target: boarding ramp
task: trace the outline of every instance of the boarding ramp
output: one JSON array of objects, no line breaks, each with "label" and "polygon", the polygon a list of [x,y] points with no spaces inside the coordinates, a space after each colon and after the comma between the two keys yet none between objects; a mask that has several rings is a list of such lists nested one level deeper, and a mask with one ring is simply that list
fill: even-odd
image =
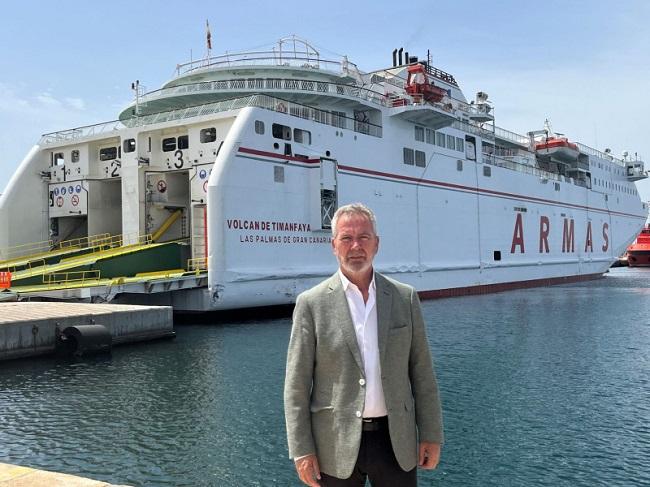
[{"label": "boarding ramp", "polygon": [[121,245],[121,236],[112,236],[108,233],[97,235],[57,242],[51,240],[20,245],[0,250],[0,271],[16,272],[40,264],[54,264],[64,258],[102,250]]},{"label": "boarding ramp", "polygon": [[207,267],[205,258],[189,260],[190,246],[186,240],[156,243],[150,234],[138,238],[135,244],[123,245],[123,236],[114,236],[102,239],[101,244],[88,245],[84,248],[58,248],[49,252],[36,252],[1,263],[12,273],[10,291],[20,298],[43,297],[57,299],[72,299],[99,297],[104,301],[109,301],[122,292],[145,293],[202,287],[207,285]]}]

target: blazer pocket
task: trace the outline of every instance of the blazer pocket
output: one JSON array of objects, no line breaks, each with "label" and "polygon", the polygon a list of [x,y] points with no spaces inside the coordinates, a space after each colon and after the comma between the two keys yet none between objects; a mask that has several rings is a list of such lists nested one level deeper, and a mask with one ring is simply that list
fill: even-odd
[{"label": "blazer pocket", "polygon": [[408,329],[409,327],[407,323],[398,323],[393,326],[389,328],[390,332],[397,332]]},{"label": "blazer pocket", "polygon": [[310,408],[310,412],[315,413],[323,411],[334,410],[334,407],[330,405],[326,406],[311,405]]}]

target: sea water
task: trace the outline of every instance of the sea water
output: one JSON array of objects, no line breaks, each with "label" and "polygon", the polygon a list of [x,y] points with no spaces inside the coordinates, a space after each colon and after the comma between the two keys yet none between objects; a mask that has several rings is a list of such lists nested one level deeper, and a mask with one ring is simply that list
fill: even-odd
[{"label": "sea water", "polygon": [[[446,439],[438,470],[418,474],[422,486],[650,486],[650,269],[614,269],[601,280],[575,284],[422,302],[442,397]],[[114,348],[112,356],[78,361],[43,358],[0,363],[0,461],[85,476],[118,484],[142,486],[300,486],[287,454],[282,399],[282,391],[290,317],[236,318],[210,323],[176,325],[177,339]]]}]

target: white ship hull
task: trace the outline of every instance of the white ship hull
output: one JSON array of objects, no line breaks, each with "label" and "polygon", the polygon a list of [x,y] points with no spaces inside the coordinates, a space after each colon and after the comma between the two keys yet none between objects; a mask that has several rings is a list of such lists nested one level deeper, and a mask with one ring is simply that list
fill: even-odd
[{"label": "white ship hull", "polygon": [[[54,219],[59,235],[80,225],[82,234],[121,233],[126,242],[161,226],[171,211],[181,209],[183,220],[172,225],[168,238],[186,238],[194,259],[207,259],[207,286],[152,296],[150,301],[173,304],[178,309],[203,311],[293,303],[298,294],[336,271],[327,219],[334,207],[361,200],[377,213],[380,248],[375,269],[412,285],[425,297],[481,293],[600,277],[635,238],[648,214],[626,173],[625,162],[606,159],[596,151],[589,155],[588,171],[560,174],[536,166],[534,153],[511,132],[482,130],[458,108],[464,99],[455,84],[448,85],[455,96],[437,106],[401,105],[390,98],[386,103],[337,88],[328,72],[320,84],[283,87],[268,91],[268,78],[241,80],[228,102],[213,101],[188,114],[185,110],[125,119],[108,132],[83,130],[50,134],[28,155],[0,201],[0,249],[50,238]],[[516,149],[521,158],[494,157],[494,149],[507,145]],[[224,93],[236,84],[226,81],[220,85]],[[120,157],[112,157],[109,147],[120,147]],[[166,93],[154,93],[150,99],[154,103]],[[359,111],[372,120],[359,122]],[[217,76],[234,76],[217,68]],[[174,150],[164,149],[175,138]],[[327,90],[328,97],[316,97]]]}]

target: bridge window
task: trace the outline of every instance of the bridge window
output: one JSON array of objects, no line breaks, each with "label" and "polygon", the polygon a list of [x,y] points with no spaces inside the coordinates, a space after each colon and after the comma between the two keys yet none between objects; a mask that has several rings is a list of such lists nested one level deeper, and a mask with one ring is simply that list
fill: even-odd
[{"label": "bridge window", "polygon": [[419,126],[415,126],[415,140],[417,141],[424,142],[424,128]]},{"label": "bridge window", "polygon": [[435,144],[435,131],[427,128],[426,131],[426,143],[431,144]]},{"label": "bridge window", "polygon": [[291,140],[291,128],[287,126],[273,123],[272,128],[272,137],[285,140]]},{"label": "bridge window", "polygon": [[310,145],[311,143],[311,132],[306,130],[298,129],[294,129],[294,139],[296,142],[305,144]]},{"label": "bridge window", "polygon": [[52,157],[52,166],[61,166],[65,165],[64,154],[62,153],[54,153]]},{"label": "bridge window", "polygon": [[166,138],[162,140],[162,151],[165,152],[175,151],[176,149],[176,140],[175,136],[170,138]]},{"label": "bridge window", "polygon": [[189,140],[188,135],[183,135],[178,137],[178,149],[188,149],[189,147]]},{"label": "bridge window", "polygon": [[72,150],[71,153],[71,162],[75,163],[78,162],[79,162],[80,156],[79,150]]},{"label": "bridge window", "polygon": [[129,153],[134,152],[136,148],[136,144],[135,139],[131,138],[123,141],[123,150],[125,153]]},{"label": "bridge window", "polygon": [[447,135],[447,144],[446,144],[448,149],[455,150],[455,137],[451,135]]},{"label": "bridge window", "polygon": [[107,147],[99,150],[99,157],[100,161],[106,161],[113,160],[117,158],[117,147]]},{"label": "bridge window", "polygon": [[414,150],[409,148],[404,147],[406,148],[403,148],[403,160],[404,164],[409,165],[414,165]]},{"label": "bridge window", "polygon": [[456,150],[462,152],[464,152],[465,151],[464,146],[464,140],[461,138],[456,138]]},{"label": "bridge window", "polygon": [[436,145],[444,148],[445,146],[445,135],[444,133],[436,132]]},{"label": "bridge window", "polygon": [[426,167],[426,156],[425,152],[417,150],[415,152],[415,165],[419,167]]},{"label": "bridge window", "polygon": [[265,126],[263,121],[257,120],[255,122],[255,133],[262,135],[265,133]]},{"label": "bridge window", "polygon": [[202,129],[200,131],[200,142],[203,143],[210,143],[215,141],[216,139],[216,128],[212,127],[208,128]]}]

